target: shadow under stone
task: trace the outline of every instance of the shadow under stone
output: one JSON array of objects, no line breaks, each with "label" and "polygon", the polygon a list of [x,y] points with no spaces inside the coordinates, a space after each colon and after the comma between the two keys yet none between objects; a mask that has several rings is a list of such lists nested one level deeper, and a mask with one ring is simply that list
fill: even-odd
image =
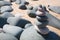
[{"label": "shadow under stone", "polygon": [[50,32],[50,33],[46,35],[42,35],[45,39],[46,40],[60,40],[60,36],[59,36],[55,33],[51,31]]}]

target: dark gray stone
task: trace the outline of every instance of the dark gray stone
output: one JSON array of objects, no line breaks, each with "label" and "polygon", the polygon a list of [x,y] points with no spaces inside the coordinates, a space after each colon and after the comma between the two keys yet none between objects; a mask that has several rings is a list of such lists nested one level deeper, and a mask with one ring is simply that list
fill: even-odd
[{"label": "dark gray stone", "polygon": [[8,12],[3,12],[5,13],[1,14],[1,17],[7,18],[10,17],[14,17],[14,15],[12,13]]},{"label": "dark gray stone", "polygon": [[52,32],[48,33],[50,34],[44,35],[43,35],[36,31],[34,27],[32,27],[25,29],[22,33],[20,39],[21,40],[60,40],[60,38],[56,33]]},{"label": "dark gray stone", "polygon": [[60,6],[49,6],[48,9],[59,14],[60,14]]},{"label": "dark gray stone", "polygon": [[12,35],[5,33],[0,33],[0,40],[19,40],[17,38]]},{"label": "dark gray stone", "polygon": [[1,9],[1,13],[8,12],[12,12],[13,10],[11,6],[2,6]]},{"label": "dark gray stone", "polygon": [[11,25],[19,26],[23,28],[24,28],[25,25],[29,23],[30,23],[30,21],[23,19],[19,17],[11,17],[7,19],[7,22]]},{"label": "dark gray stone", "polygon": [[23,30],[23,29],[17,26],[14,26],[6,24],[6,25],[3,26],[4,33],[5,32],[11,34],[18,38],[19,38],[19,34],[20,36],[21,34]]},{"label": "dark gray stone", "polygon": [[27,8],[25,4],[20,4],[19,9],[26,10]]}]

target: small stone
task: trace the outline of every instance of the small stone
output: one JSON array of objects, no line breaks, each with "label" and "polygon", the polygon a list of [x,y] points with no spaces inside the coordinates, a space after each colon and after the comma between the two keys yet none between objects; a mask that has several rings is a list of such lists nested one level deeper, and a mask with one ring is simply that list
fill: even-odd
[{"label": "small stone", "polygon": [[27,9],[26,5],[22,4],[20,4],[19,9],[26,10]]},{"label": "small stone", "polygon": [[24,26],[29,23],[31,22],[27,20],[19,17],[11,17],[7,19],[7,22],[11,25],[20,26],[18,27],[25,28]]},{"label": "small stone", "polygon": [[29,23],[25,25],[25,28],[28,28],[34,25],[31,23]]},{"label": "small stone", "polygon": [[3,25],[7,24],[7,18],[0,17],[0,28],[3,28]]}]

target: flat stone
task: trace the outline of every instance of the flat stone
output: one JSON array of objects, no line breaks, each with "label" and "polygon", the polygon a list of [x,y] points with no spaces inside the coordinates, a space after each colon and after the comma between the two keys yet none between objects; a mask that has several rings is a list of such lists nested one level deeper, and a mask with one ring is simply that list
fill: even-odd
[{"label": "flat stone", "polygon": [[17,38],[12,35],[5,33],[0,33],[0,40],[19,40]]},{"label": "flat stone", "polygon": [[7,18],[10,17],[14,17],[14,15],[12,13],[8,12],[3,12],[5,13],[1,14],[1,17]]},{"label": "flat stone", "polygon": [[60,14],[60,6],[49,6],[48,9],[59,14]]},{"label": "flat stone", "polygon": [[1,9],[1,13],[8,12],[12,12],[13,10],[11,6],[2,6]]},{"label": "flat stone", "polygon": [[14,26],[6,24],[6,25],[3,26],[4,33],[5,32],[11,34],[18,38],[19,38],[19,34],[20,36],[21,34],[23,30],[23,29],[17,26]]},{"label": "flat stone", "polygon": [[40,21],[44,21],[48,20],[48,17],[46,16],[36,16],[36,19]]},{"label": "flat stone", "polygon": [[7,22],[11,25],[19,26],[20,27],[24,28],[25,25],[31,22],[29,21],[19,17],[9,17],[7,20]]}]

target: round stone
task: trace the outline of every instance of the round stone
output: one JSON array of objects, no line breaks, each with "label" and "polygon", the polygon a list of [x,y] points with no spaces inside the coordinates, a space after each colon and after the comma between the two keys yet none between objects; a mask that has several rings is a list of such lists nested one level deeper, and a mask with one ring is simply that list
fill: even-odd
[{"label": "round stone", "polygon": [[20,36],[21,34],[23,30],[23,29],[17,26],[14,26],[6,24],[6,25],[3,26],[4,33],[5,32],[11,34],[18,38],[19,38],[19,34]]}]

